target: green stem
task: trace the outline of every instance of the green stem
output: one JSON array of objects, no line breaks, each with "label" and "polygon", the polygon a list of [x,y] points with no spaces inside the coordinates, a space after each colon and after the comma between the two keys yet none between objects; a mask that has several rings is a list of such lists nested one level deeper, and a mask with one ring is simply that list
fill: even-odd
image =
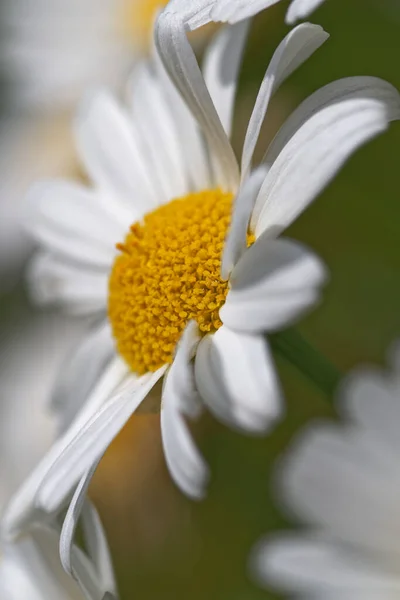
[{"label": "green stem", "polygon": [[296,329],[292,328],[285,331],[268,336],[273,350],[284,358],[297,368],[301,373],[307,377],[325,394],[330,397],[333,395],[341,379],[342,375],[338,369],[333,365],[317,350],[306,340],[302,336]]}]

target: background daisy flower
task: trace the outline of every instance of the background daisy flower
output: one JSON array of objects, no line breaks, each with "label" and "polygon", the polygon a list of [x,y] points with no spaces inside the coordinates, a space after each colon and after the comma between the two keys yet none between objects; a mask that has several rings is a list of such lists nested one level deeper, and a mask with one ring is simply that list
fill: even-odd
[{"label": "background daisy flower", "polygon": [[400,408],[400,355],[398,345],[391,356],[391,373],[382,373],[377,369],[361,369],[355,372],[342,387],[338,405],[341,423],[315,423],[307,429],[280,466],[279,477],[280,498],[295,518],[305,524],[303,531],[267,540],[261,543],[255,555],[255,567],[259,577],[266,583],[292,596],[323,598],[329,597],[346,598],[372,595],[378,597],[396,597],[400,589],[399,566],[399,534],[398,496],[399,480],[398,459],[400,447],[397,426]]},{"label": "background daisy flower", "polygon": [[151,27],[157,10],[165,4],[165,0],[72,0],[66,4],[63,0],[36,0],[32,3],[21,0],[6,0],[1,7],[0,42],[0,71],[2,82],[2,113],[0,123],[0,293],[9,290],[18,280],[22,267],[32,250],[30,240],[22,233],[21,222],[23,210],[22,200],[33,181],[45,176],[73,176],[77,168],[70,136],[70,116],[85,89],[102,84],[118,89],[134,62],[149,51]]},{"label": "background daisy flower", "polygon": [[[200,398],[222,421],[249,432],[266,432],[281,411],[279,389],[264,333],[286,326],[316,302],[325,273],[320,261],[300,245],[276,237],[306,208],[358,146],[387,128],[389,121],[399,117],[399,95],[391,85],[374,78],[351,78],[333,83],[315,93],[294,112],[270,146],[260,169],[252,170],[252,155],[271,96],[280,83],[324,42],[327,36],[320,27],[304,23],[291,32],[278,48],[265,75],[249,124],[240,170],[229,141],[237,77],[247,23],[220,32],[206,55],[204,80],[179,18],[167,12],[157,21],[156,36],[159,52],[153,65],[140,65],[132,77],[130,108],[124,112],[105,91],[89,99],[83,106],[77,128],[79,149],[95,186],[90,190],[68,182],[39,185],[32,193],[29,227],[43,247],[31,271],[37,296],[45,301],[57,301],[73,310],[102,317],[107,307],[119,355],[116,359],[108,324],[104,324],[78,353],[69,381],[74,385],[73,402],[80,411],[15,499],[4,524],[8,532],[15,532],[41,513],[57,511],[82,475],[81,481],[67,515],[63,535],[63,561],[68,554],[76,522],[95,465],[117,433],[165,373],[161,417],[166,458],[174,478],[186,493],[200,498],[209,472],[191,439],[183,415],[196,416]],[[89,364],[95,373],[112,358],[90,398],[85,402],[90,376],[80,390],[75,386]],[[164,288],[170,315],[164,324],[165,306],[156,305]],[[176,297],[175,276],[190,275]],[[209,292],[217,293],[204,308],[201,299]],[[195,298],[192,310],[180,303]],[[164,70],[163,63],[175,83],[173,87]],[[139,290],[143,301],[131,300]],[[118,238],[120,242],[117,255],[113,247]],[[179,260],[171,262],[171,250]],[[207,142],[199,135],[198,124]]]}]

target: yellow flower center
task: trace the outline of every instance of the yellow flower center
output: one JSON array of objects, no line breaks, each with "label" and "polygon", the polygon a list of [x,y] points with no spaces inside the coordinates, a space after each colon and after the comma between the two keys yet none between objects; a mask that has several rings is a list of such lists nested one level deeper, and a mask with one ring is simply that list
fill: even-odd
[{"label": "yellow flower center", "polygon": [[121,253],[115,260],[110,278],[108,312],[118,351],[135,373],[142,374],[172,362],[174,351],[187,322],[195,319],[202,333],[215,332],[221,325],[219,310],[225,301],[229,284],[220,278],[221,257],[231,217],[233,195],[219,190],[209,190],[174,200],[146,215],[142,223],[134,223],[123,244],[117,246]]}]

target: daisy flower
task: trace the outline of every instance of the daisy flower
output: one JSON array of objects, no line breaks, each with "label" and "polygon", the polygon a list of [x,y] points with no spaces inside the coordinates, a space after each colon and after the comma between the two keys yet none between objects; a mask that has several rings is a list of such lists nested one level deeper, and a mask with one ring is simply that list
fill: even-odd
[{"label": "daisy flower", "polygon": [[[356,148],[388,127],[390,120],[399,118],[399,95],[391,85],[376,78],[351,78],[332,83],[308,98],[286,122],[267,151],[261,166],[253,169],[253,153],[270,98],[281,82],[325,41],[328,35],[317,25],[303,24],[291,31],[278,48],[266,72],[247,131],[240,170],[229,141],[238,71],[247,29],[246,21],[220,31],[208,50],[202,75],[180,18],[167,12],[159,17],[155,31],[157,49],[152,63],[138,65],[129,84],[130,101],[125,109],[104,91],[85,100],[76,124],[78,147],[94,187],[88,189],[69,181],[39,184],[30,195],[29,229],[42,247],[31,269],[31,280],[38,300],[56,302],[73,311],[106,320],[76,354],[73,367],[66,371],[62,392],[76,407],[65,421],[65,432],[18,493],[6,516],[4,527],[11,536],[42,515],[59,511],[82,476],[66,517],[62,538],[63,562],[68,555],[76,522],[94,468],[114,437],[162,379],[161,423],[166,461],[176,482],[189,496],[202,497],[209,472],[189,433],[185,416],[196,417],[203,403],[226,424],[250,433],[266,433],[281,414],[281,400],[273,364],[264,334],[289,325],[317,302],[326,272],[318,259],[300,244],[278,237],[321,191]],[[94,380],[98,383],[87,397]]]},{"label": "daisy flower", "polygon": [[[281,0],[194,0],[190,3],[185,0],[170,0],[165,11],[178,14],[189,30],[194,30],[210,22],[223,22],[234,24],[244,19],[251,17],[265,9],[278,3]],[[289,6],[286,16],[286,22],[291,25],[298,21],[306,18],[316,9],[323,4],[324,0],[292,0]]]},{"label": "daisy flower", "polygon": [[262,580],[293,597],[332,598],[398,597],[400,590],[399,559],[400,555],[398,502],[400,479],[399,463],[400,451],[398,428],[400,413],[400,354],[398,346],[392,357],[392,372],[383,374],[376,369],[364,369],[354,374],[343,388],[339,406],[342,423],[316,424],[306,431],[287,457],[280,474],[282,498],[293,514],[307,525],[302,532],[263,542],[256,553],[256,570]]}]

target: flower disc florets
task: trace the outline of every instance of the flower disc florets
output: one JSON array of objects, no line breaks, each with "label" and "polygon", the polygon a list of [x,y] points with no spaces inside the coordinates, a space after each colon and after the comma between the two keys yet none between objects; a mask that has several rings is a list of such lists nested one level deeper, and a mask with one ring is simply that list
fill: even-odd
[{"label": "flower disc florets", "polygon": [[231,217],[233,195],[216,190],[208,190],[175,200],[146,215],[143,222],[133,224],[123,244],[117,245],[121,253],[115,260],[110,279],[108,313],[119,353],[137,374],[158,370],[163,365],[172,362],[174,351],[187,322],[195,319],[202,333],[215,332],[221,325],[219,310],[225,301],[229,284],[220,278],[221,257]]}]

